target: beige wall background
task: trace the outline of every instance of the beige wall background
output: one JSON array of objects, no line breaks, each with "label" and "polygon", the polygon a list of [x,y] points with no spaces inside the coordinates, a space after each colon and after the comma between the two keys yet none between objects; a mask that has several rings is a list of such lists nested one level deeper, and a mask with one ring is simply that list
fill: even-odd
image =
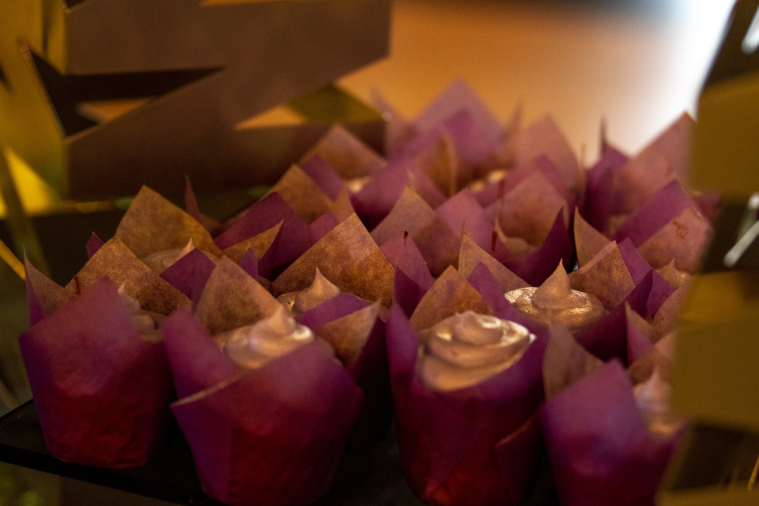
[{"label": "beige wall background", "polygon": [[340,83],[365,100],[370,100],[373,90],[377,90],[404,114],[413,117],[453,79],[464,78],[503,121],[509,118],[516,104],[522,103],[525,124],[546,114],[552,114],[579,155],[581,145],[585,145],[588,163],[594,161],[597,151],[600,119],[606,117],[609,140],[630,153],[636,152],[686,109],[696,116],[694,105],[733,4],[733,0],[513,1],[394,0],[390,57],[345,77]]}]

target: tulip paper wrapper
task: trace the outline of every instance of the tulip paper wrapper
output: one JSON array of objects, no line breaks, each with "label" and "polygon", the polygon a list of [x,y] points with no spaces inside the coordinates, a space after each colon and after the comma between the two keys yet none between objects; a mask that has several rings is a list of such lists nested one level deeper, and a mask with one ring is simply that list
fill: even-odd
[{"label": "tulip paper wrapper", "polygon": [[193,316],[188,311],[178,311],[166,321],[163,330],[173,376],[181,399],[170,406],[191,448],[202,486],[209,495],[220,501],[236,505],[303,505],[312,503],[327,491],[346,444],[363,399],[363,394],[351,377],[335,359],[329,346],[319,339],[257,369],[240,373]]},{"label": "tulip paper wrapper", "polygon": [[272,270],[292,262],[308,249],[308,226],[283,199],[277,192],[268,195],[245,211],[221,234],[214,239],[215,244],[234,260],[248,249],[253,249],[259,261],[259,273],[268,280]]},{"label": "tulip paper wrapper", "polygon": [[298,322],[312,329],[314,333],[332,345],[337,356],[365,394],[365,399],[352,433],[350,443],[351,447],[357,450],[367,449],[384,440],[387,435],[392,417],[392,401],[389,383],[385,337],[385,324],[379,317],[379,303],[369,304],[349,293],[341,293],[336,296],[295,318]]},{"label": "tulip paper wrapper", "polygon": [[247,325],[251,325],[271,315],[280,305],[274,297],[246,271],[224,256],[210,274],[205,284],[195,307],[195,313],[208,330],[214,336],[223,332]]},{"label": "tulip paper wrapper", "polygon": [[684,113],[635,157],[629,157],[604,141],[602,158],[588,171],[587,192],[584,215],[590,224],[598,230],[607,235],[613,234],[614,222],[618,216],[627,216],[663,187],[675,180],[683,180],[689,152],[689,143],[692,135],[693,119]]},{"label": "tulip paper wrapper", "polygon": [[190,299],[179,290],[163,279],[146,265],[116,237],[101,245],[94,253],[90,259],[66,286],[62,287],[46,277],[27,261],[25,265],[26,270],[27,299],[30,315],[30,325],[33,325],[88,287],[106,277],[117,285],[124,284],[127,294],[137,300],[143,309],[164,315],[167,315],[179,307],[191,307]]},{"label": "tulip paper wrapper", "polygon": [[385,160],[371,148],[341,125],[334,125],[323,138],[318,141],[301,159],[302,164],[317,155],[332,168],[342,179],[347,180],[369,176],[378,172],[385,165]]},{"label": "tulip paper wrapper", "polygon": [[656,438],[650,434],[633,396],[632,385],[620,363],[613,360],[567,388],[544,404],[540,410],[544,435],[550,458],[553,475],[561,503],[566,506],[654,504],[654,496],[679,437],[675,436],[665,439]]},{"label": "tulip paper wrapper", "polygon": [[143,466],[159,450],[161,439],[170,419],[168,404],[175,396],[163,342],[152,344],[141,338],[115,285],[104,278],[90,286],[21,336],[20,345],[48,451],[59,460],[100,467],[125,468]]},{"label": "tulip paper wrapper", "polygon": [[639,250],[643,257],[655,268],[662,268],[674,258],[676,267],[680,270],[694,273],[698,268],[702,254],[713,234],[713,229],[709,221],[701,212],[698,206],[685,192],[678,181],[674,180],[663,187],[644,202],[616,230],[615,239],[619,242],[628,237]]},{"label": "tulip paper wrapper", "polygon": [[218,257],[221,253],[214,243],[209,232],[194,218],[151,189],[143,186],[131,204],[117,227],[116,235],[138,258],[142,259],[155,252],[171,249],[182,249],[191,238],[195,246]]},{"label": "tulip paper wrapper", "polygon": [[460,240],[458,236],[438,214],[420,197],[409,188],[405,188],[390,214],[371,232],[371,236],[377,244],[382,245],[391,238],[400,233],[407,232],[423,256],[432,274],[438,276],[450,265],[455,263],[460,245]]},{"label": "tulip paper wrapper", "polygon": [[[348,194],[347,186],[341,185],[334,197],[327,194],[332,189],[320,187],[319,183],[328,184],[324,177],[331,169],[326,162],[319,164],[320,158],[312,159],[302,168],[296,165],[291,166],[281,177],[271,189],[270,193],[277,192],[303,221],[309,224],[328,211],[341,219],[345,219],[354,212]],[[340,177],[332,171],[335,177]],[[311,174],[304,170],[311,170]]]},{"label": "tulip paper wrapper", "polygon": [[439,505],[468,504],[521,504],[530,492],[538,461],[540,442],[540,432],[535,414],[542,397],[541,365],[542,349],[535,341],[519,361],[501,373],[475,386],[449,392],[434,392],[425,387],[415,373],[415,365],[419,344],[418,336],[398,305],[393,307],[387,320],[388,351],[401,458],[406,476],[415,494],[426,502]]},{"label": "tulip paper wrapper", "polygon": [[378,301],[389,307],[392,301],[394,269],[355,214],[332,230],[304,253],[273,281],[272,290],[276,296],[305,289],[311,285],[314,279],[316,267],[328,279],[341,290],[371,301]]},{"label": "tulip paper wrapper", "polygon": [[405,158],[396,158],[388,162],[379,173],[366,182],[360,190],[351,196],[351,200],[356,211],[368,228],[372,229],[388,215],[392,210],[405,188],[410,188],[431,207],[436,208],[445,201],[445,196],[416,163]]}]

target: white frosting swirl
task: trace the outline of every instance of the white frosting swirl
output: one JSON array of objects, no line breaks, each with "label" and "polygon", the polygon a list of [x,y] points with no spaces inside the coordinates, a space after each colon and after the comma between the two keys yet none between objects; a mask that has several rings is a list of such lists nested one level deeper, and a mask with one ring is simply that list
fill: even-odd
[{"label": "white frosting swirl", "polygon": [[552,275],[539,287],[529,287],[513,290],[505,294],[506,299],[518,310],[532,319],[545,325],[552,323],[563,323],[572,331],[577,331],[590,325],[609,313],[596,297],[587,293],[571,289],[570,282],[561,262]]},{"label": "white frosting swirl", "polygon": [[428,388],[439,391],[450,391],[475,385],[501,372],[519,360],[536,337],[521,325],[491,316],[478,314],[472,311],[457,314],[420,333],[421,342],[416,367],[417,374]]},{"label": "white frosting swirl", "polygon": [[686,272],[678,270],[675,266],[675,261],[673,258],[667,265],[657,270],[657,273],[661,275],[673,288],[678,288],[690,282],[692,276]]},{"label": "white frosting swirl", "polygon": [[[187,245],[183,248],[178,248],[158,251],[151,254],[143,259],[142,261],[154,271],[160,274],[186,255],[195,249],[192,239],[190,239]],[[219,260],[213,255],[205,251],[201,250],[206,256],[216,264]]]},{"label": "white frosting swirl", "polygon": [[292,292],[286,293],[278,297],[278,301],[295,314],[303,313],[315,307],[340,294],[341,292],[339,288],[322,275],[318,268],[316,268],[315,277],[313,282],[310,287],[299,292]]},{"label": "white frosting swirl", "polygon": [[685,423],[684,419],[672,411],[670,402],[671,394],[671,387],[668,382],[663,379],[658,368],[655,368],[648,380],[635,386],[633,391],[639,409],[645,420],[650,433],[655,437],[664,438],[670,437],[682,428]]},{"label": "white frosting swirl", "polygon": [[228,356],[242,369],[250,369],[259,368],[274,359],[285,355],[301,346],[314,340],[314,335],[308,327],[296,323],[283,306],[279,306],[272,315],[252,325],[241,327],[216,336],[217,341],[224,343],[224,349]]},{"label": "white frosting swirl", "polygon": [[141,337],[146,341],[152,343],[160,342],[162,338],[159,328],[160,324],[167,317],[153,312],[142,310],[139,302],[127,294],[124,282],[118,288],[118,292],[126,308],[130,315],[131,321],[136,328]]}]

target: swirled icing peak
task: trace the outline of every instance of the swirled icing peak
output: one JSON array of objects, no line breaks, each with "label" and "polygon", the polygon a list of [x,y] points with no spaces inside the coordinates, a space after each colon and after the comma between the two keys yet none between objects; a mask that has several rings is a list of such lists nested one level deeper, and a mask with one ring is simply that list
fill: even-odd
[{"label": "swirled icing peak", "polygon": [[[185,247],[158,251],[151,254],[144,258],[142,261],[154,271],[160,274],[186,255],[195,249],[192,239],[190,239]],[[215,263],[219,260],[213,255],[205,251],[200,250]]]},{"label": "swirled icing peak", "polygon": [[648,380],[635,386],[634,393],[638,407],[646,423],[650,433],[656,437],[667,438],[679,431],[684,425],[684,419],[673,412],[671,408],[671,387],[667,381],[662,378],[658,368],[654,368],[653,372]]},{"label": "swirled icing peak", "polygon": [[525,328],[518,324],[487,315],[476,314],[472,310],[457,314],[420,333],[421,344],[416,365],[417,374],[428,388],[439,391],[450,391],[475,385],[501,372],[519,360],[536,337]]},{"label": "swirled icing peak", "polygon": [[316,268],[314,281],[309,287],[299,292],[292,292],[284,294],[278,297],[279,302],[296,314],[305,312],[325,302],[341,293],[340,289],[321,274],[318,268]]},{"label": "swirled icing peak", "polygon": [[160,323],[166,318],[163,315],[143,310],[137,300],[128,295],[126,291],[126,284],[122,283],[117,290],[130,316],[132,322],[140,335],[145,341],[153,343],[159,342],[162,338],[159,328]]},{"label": "swirled icing peak", "polygon": [[606,310],[601,302],[593,295],[576,290],[571,289],[569,278],[564,268],[562,262],[552,274],[540,287],[530,287],[517,289],[506,293],[505,296],[514,307],[537,322],[547,325],[552,322],[562,322],[572,331],[577,331],[588,326],[607,314]]},{"label": "swirled icing peak", "polygon": [[691,279],[691,275],[686,272],[678,270],[675,266],[675,261],[673,258],[667,265],[657,270],[657,271],[671,286],[678,288],[688,283]]},{"label": "swirled icing peak", "polygon": [[224,342],[225,353],[242,369],[252,369],[260,367],[272,360],[285,355],[301,346],[314,340],[314,335],[308,327],[296,323],[283,306],[279,306],[273,314],[255,324],[238,328],[216,337],[218,341]]}]

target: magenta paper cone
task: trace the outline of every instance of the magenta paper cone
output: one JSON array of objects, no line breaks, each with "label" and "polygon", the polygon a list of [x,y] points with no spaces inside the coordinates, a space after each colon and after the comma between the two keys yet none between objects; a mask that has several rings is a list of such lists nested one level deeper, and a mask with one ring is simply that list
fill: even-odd
[{"label": "magenta paper cone", "polygon": [[467,277],[470,275],[478,264],[483,263],[496,279],[502,293],[516,289],[530,286],[528,283],[515,274],[499,261],[486,251],[480,247],[465,234],[462,238],[461,247],[459,255],[458,269],[461,274]]},{"label": "magenta paper cone", "polygon": [[619,252],[627,268],[631,278],[636,285],[638,283],[653,269],[638,252],[633,243],[628,237],[618,244]]},{"label": "magenta paper cone", "polygon": [[506,187],[506,177],[505,176],[485,186],[484,188],[476,190],[473,195],[483,209],[487,208],[491,206],[504,196],[507,190]]},{"label": "magenta paper cone", "polygon": [[187,310],[178,310],[163,322],[161,328],[177,394],[180,399],[190,396],[200,391],[237,376],[239,371],[232,361],[227,357],[195,316]]},{"label": "magenta paper cone", "polygon": [[[517,432],[533,414],[543,397],[541,364],[544,347],[531,345],[517,362],[502,372],[474,386],[445,392],[429,390],[416,375],[414,364],[420,342],[399,307],[394,306],[387,321],[388,353],[398,429],[401,459],[407,479],[412,489],[423,501],[437,505],[511,504],[511,492],[520,488],[514,481],[519,477],[503,475],[503,471],[510,466],[500,466],[494,448],[505,438]],[[538,438],[529,438],[535,444],[513,445],[509,459],[536,462]],[[534,469],[521,475],[533,476]]]},{"label": "magenta paper cone", "polygon": [[392,394],[389,381],[388,362],[386,346],[386,326],[380,319],[376,319],[370,334],[365,343],[361,352],[347,369],[365,394],[365,401],[357,417],[351,437],[350,444],[353,449],[362,450],[370,448],[384,440],[387,436],[393,417],[393,407]]},{"label": "magenta paper cone", "polygon": [[501,139],[503,129],[494,114],[464,80],[455,80],[433,100],[414,120],[414,125],[421,131],[429,130],[436,127],[461,110],[465,110],[482,132],[490,145],[495,146]]},{"label": "magenta paper cone", "polygon": [[217,257],[221,254],[208,231],[204,226],[187,213],[148,187],[143,186],[137,194],[119,223],[115,235],[135,256],[141,259],[155,252],[184,247],[191,238],[196,248],[209,252]]},{"label": "magenta paper cone", "polygon": [[628,157],[617,149],[609,147],[598,162],[588,171],[585,200],[582,214],[589,224],[602,233],[608,231],[608,216],[613,212],[614,200],[613,186],[614,174],[620,170],[628,161]]},{"label": "magenta paper cone", "polygon": [[161,273],[160,276],[162,278],[187,296],[191,300],[196,301],[215,266],[214,262],[210,259],[199,249],[193,249]]},{"label": "magenta paper cone", "polygon": [[584,191],[585,187],[585,171],[580,168],[575,155],[563,134],[551,116],[545,116],[527,127],[516,135],[516,164],[520,165],[541,155],[546,155],[557,168],[562,175],[567,186],[579,199]]},{"label": "magenta paper cone", "polygon": [[695,122],[686,112],[682,115],[614,175],[614,183],[615,205],[617,213],[629,213],[667,184],[674,179],[684,179],[689,161],[691,146],[690,140]]},{"label": "magenta paper cone", "polygon": [[697,210],[692,207],[687,207],[669,223],[658,231],[639,246],[639,252],[655,269],[663,268],[674,259],[676,269],[692,274],[697,272],[701,264],[702,258],[714,234],[713,227],[705,217]]},{"label": "magenta paper cone", "polygon": [[344,180],[374,175],[386,164],[385,160],[371,148],[355,135],[339,124],[335,124],[330,129],[308,152],[301,157],[301,162],[309,159],[318,154]]},{"label": "magenta paper cone", "polygon": [[342,292],[337,295],[309,310],[295,317],[299,324],[305,325],[312,329],[315,329],[324,325],[329,322],[365,308],[369,304],[364,300],[352,294],[346,292]]},{"label": "magenta paper cone", "polygon": [[534,171],[525,179],[517,184],[515,188],[504,194],[503,198],[499,200],[497,205],[498,209],[497,219],[500,228],[506,236],[521,238],[531,245],[537,246],[544,242],[549,233],[556,215],[561,212],[566,225],[569,221],[568,211],[570,203],[559,194],[541,172]]},{"label": "magenta paper cone", "polygon": [[689,287],[689,283],[678,288],[661,306],[654,317],[652,322],[653,328],[652,341],[656,342],[671,332],[676,330],[680,309],[686,299]]},{"label": "magenta paper cone", "polygon": [[150,343],[141,338],[117,289],[110,281],[104,279],[92,285],[20,337],[20,345],[48,451],[56,458],[69,462],[101,467],[118,468],[138,467],[146,464],[157,451],[169,419],[168,404],[175,395],[163,343]]},{"label": "magenta paper cone", "polygon": [[25,268],[25,280],[27,305],[29,316],[29,327],[33,326],[47,316],[51,314],[58,308],[71,298],[74,294],[59,285],[47,277],[32,265],[26,256],[24,256]]},{"label": "magenta paper cone", "polygon": [[445,223],[460,237],[463,235],[462,230],[465,226],[468,234],[481,249],[489,249],[495,224],[487,218],[483,209],[474,197],[469,189],[464,189],[449,199],[435,210]]},{"label": "magenta paper cone", "polygon": [[397,304],[393,304],[388,317],[386,331],[388,362],[395,413],[405,410],[408,397],[410,383],[419,346],[418,338],[403,309]]},{"label": "magenta paper cone", "polygon": [[611,310],[621,303],[634,288],[639,279],[633,278],[617,244],[612,241],[605,246],[588,262],[568,275],[573,289],[591,294],[599,299],[607,310]]},{"label": "magenta paper cone", "polygon": [[660,229],[669,223],[688,206],[696,207],[692,200],[683,189],[678,181],[672,180],[639,206],[616,231],[615,238],[618,242],[629,237],[635,246],[639,246]]},{"label": "magenta paper cone", "polygon": [[407,144],[402,155],[403,158],[412,160],[446,198],[455,194],[458,190],[457,182],[461,174],[455,146],[450,135],[443,126],[439,126],[423,132]]},{"label": "magenta paper cone", "polygon": [[372,238],[379,246],[401,233],[407,232],[421,253],[433,275],[438,276],[450,265],[455,263],[460,247],[460,240],[458,236],[428,204],[411,189],[405,188],[392,211],[371,233]]},{"label": "magenta paper cone", "polygon": [[307,225],[287,204],[279,194],[272,193],[252,206],[226,231],[214,239],[219,248],[225,249],[264,232],[284,220],[280,233],[288,239],[277,243],[277,251],[273,252],[274,257],[271,262],[273,268],[289,263],[302,254],[308,247]]},{"label": "magenta paper cone", "polygon": [[610,240],[586,221],[576,207],[575,211],[573,224],[574,230],[574,239],[578,266],[581,268],[591,261],[603,248],[607,246]]},{"label": "magenta paper cone", "polygon": [[491,143],[486,132],[477,124],[471,114],[466,109],[461,109],[450,116],[443,121],[443,126],[450,136],[455,148],[459,164],[457,189],[480,177],[487,171],[495,167],[498,163],[497,144]]},{"label": "magenta paper cone", "polygon": [[[627,343],[626,328],[627,330],[626,305],[621,303],[607,315],[592,325],[576,334],[576,340],[591,353],[604,361],[615,356],[626,363]],[[631,309],[640,314],[647,314],[647,303],[653,282],[653,277],[650,271],[625,299]]]},{"label": "magenta paper cone", "polygon": [[560,260],[565,265],[571,265],[571,260],[574,253],[574,245],[568,230],[564,224],[563,211],[559,211],[549,234],[543,244],[535,251],[526,257],[507,262],[506,266],[514,273],[532,286],[540,286],[554,271]]},{"label": "magenta paper cone", "polygon": [[86,245],[86,249],[88,254],[88,258],[92,258],[93,255],[105,244],[103,240],[98,237],[95,233],[92,233]]},{"label": "magenta paper cone", "polygon": [[436,208],[445,201],[445,196],[415,162],[407,158],[396,158],[390,160],[382,170],[368,181],[358,192],[351,196],[351,201],[358,214],[369,230],[373,229],[390,213],[406,187],[411,187],[431,208]]},{"label": "magenta paper cone", "polygon": [[590,353],[575,340],[570,330],[562,323],[549,325],[547,342],[543,362],[543,379],[544,391],[546,400],[550,400],[561,392],[567,387],[603,365],[602,361]]},{"label": "magenta paper cone", "polygon": [[410,321],[415,329],[420,330],[428,329],[439,322],[458,313],[462,313],[468,310],[485,315],[492,314],[492,310],[489,304],[477,290],[469,284],[463,275],[451,266],[438,278],[430,289],[424,295],[411,317]]},{"label": "magenta paper cone", "polygon": [[309,247],[315,244],[333,229],[338,226],[340,222],[331,211],[326,211],[325,213],[309,225],[307,230]]},{"label": "magenta paper cone", "polygon": [[329,489],[335,470],[344,450],[356,416],[364,397],[350,376],[334,359],[327,345],[317,340],[265,365],[172,404],[171,408],[192,450],[198,474],[205,491],[215,499],[233,505],[260,505],[283,506],[311,504]]},{"label": "magenta paper cone", "polygon": [[350,208],[346,216],[354,212],[348,201],[347,189],[345,195],[345,200],[339,203],[331,200],[312,178],[297,165],[292,165],[277,181],[270,189],[268,193],[278,193],[288,205],[305,223],[309,224],[328,210],[336,210],[336,206],[347,204]]},{"label": "magenta paper cone", "polygon": [[258,269],[258,261],[257,257],[255,253],[252,249],[248,249],[239,261],[238,264],[251,278],[261,281],[259,278]]},{"label": "magenta paper cone", "polygon": [[418,283],[408,276],[405,273],[401,268],[396,268],[394,279],[393,298],[393,304],[400,306],[407,317],[411,316],[426,292],[420,287]]},{"label": "magenta paper cone", "polygon": [[513,321],[524,326],[537,335],[545,335],[547,331],[546,327],[529,318],[512,306],[512,304],[505,298],[504,293],[500,288],[497,280],[483,263],[479,263],[473,270],[467,280],[484,298],[493,310],[493,314],[499,318],[506,320]]},{"label": "magenta paper cone", "polygon": [[343,182],[343,181],[333,168],[317,154],[315,154],[301,163],[300,167],[327,196],[332,202],[338,198]]},{"label": "magenta paper cone", "polygon": [[511,504],[523,504],[534,490],[537,474],[535,470],[539,465],[544,445],[539,414],[537,410],[521,427],[497,443],[494,449],[495,456],[503,476],[509,477],[506,483],[508,493]]},{"label": "magenta paper cone", "polygon": [[630,366],[641,357],[650,352],[653,346],[650,335],[652,330],[650,324],[628,306],[626,308],[626,316],[627,354],[627,365]]},{"label": "magenta paper cone", "polygon": [[408,276],[412,278],[422,290],[427,291],[435,281],[430,272],[419,250],[411,237],[405,232],[400,232],[389,239],[382,245],[380,249],[392,266],[403,271]]},{"label": "magenta paper cone", "polygon": [[75,294],[106,276],[116,285],[124,284],[127,293],[138,301],[143,309],[164,315],[167,315],[179,307],[190,307],[191,301],[177,289],[164,280],[141,260],[115,236],[101,247],[65,287],[70,294]]},{"label": "magenta paper cone", "polygon": [[612,361],[571,386],[544,404],[540,410],[544,436],[550,457],[553,474],[561,504],[565,506],[600,506],[653,505],[655,494],[678,438],[658,439],[650,435],[633,396],[631,383],[618,361]]},{"label": "magenta paper cone", "polygon": [[650,272],[652,277],[652,285],[647,306],[648,317],[654,317],[664,302],[674,293],[675,289],[663,276],[653,269],[645,259],[640,254],[629,239],[626,239],[619,244],[619,250],[625,263],[626,264],[634,282],[637,284]]},{"label": "magenta paper cone", "polygon": [[329,280],[342,291],[352,293],[362,298],[373,301],[379,300],[388,307],[392,302],[392,284],[394,269],[355,214],[331,231],[301,256],[273,281],[272,290],[278,296],[286,293],[300,291],[310,286],[314,279],[316,267]]},{"label": "magenta paper cone", "polygon": [[335,348],[338,357],[365,394],[365,400],[356,422],[350,443],[351,447],[358,450],[367,449],[386,438],[392,416],[392,405],[387,365],[387,356],[385,344],[385,325],[378,317],[378,307],[370,304],[349,293],[341,293],[295,318],[297,322],[307,326]]},{"label": "magenta paper cone", "polygon": [[576,197],[569,189],[561,173],[556,166],[546,155],[542,154],[534,158],[526,161],[519,165],[509,172],[504,180],[502,194],[505,194],[511,191],[535,173],[539,172],[544,179],[549,182],[553,190],[557,192],[567,203],[570,208],[576,207]]}]

